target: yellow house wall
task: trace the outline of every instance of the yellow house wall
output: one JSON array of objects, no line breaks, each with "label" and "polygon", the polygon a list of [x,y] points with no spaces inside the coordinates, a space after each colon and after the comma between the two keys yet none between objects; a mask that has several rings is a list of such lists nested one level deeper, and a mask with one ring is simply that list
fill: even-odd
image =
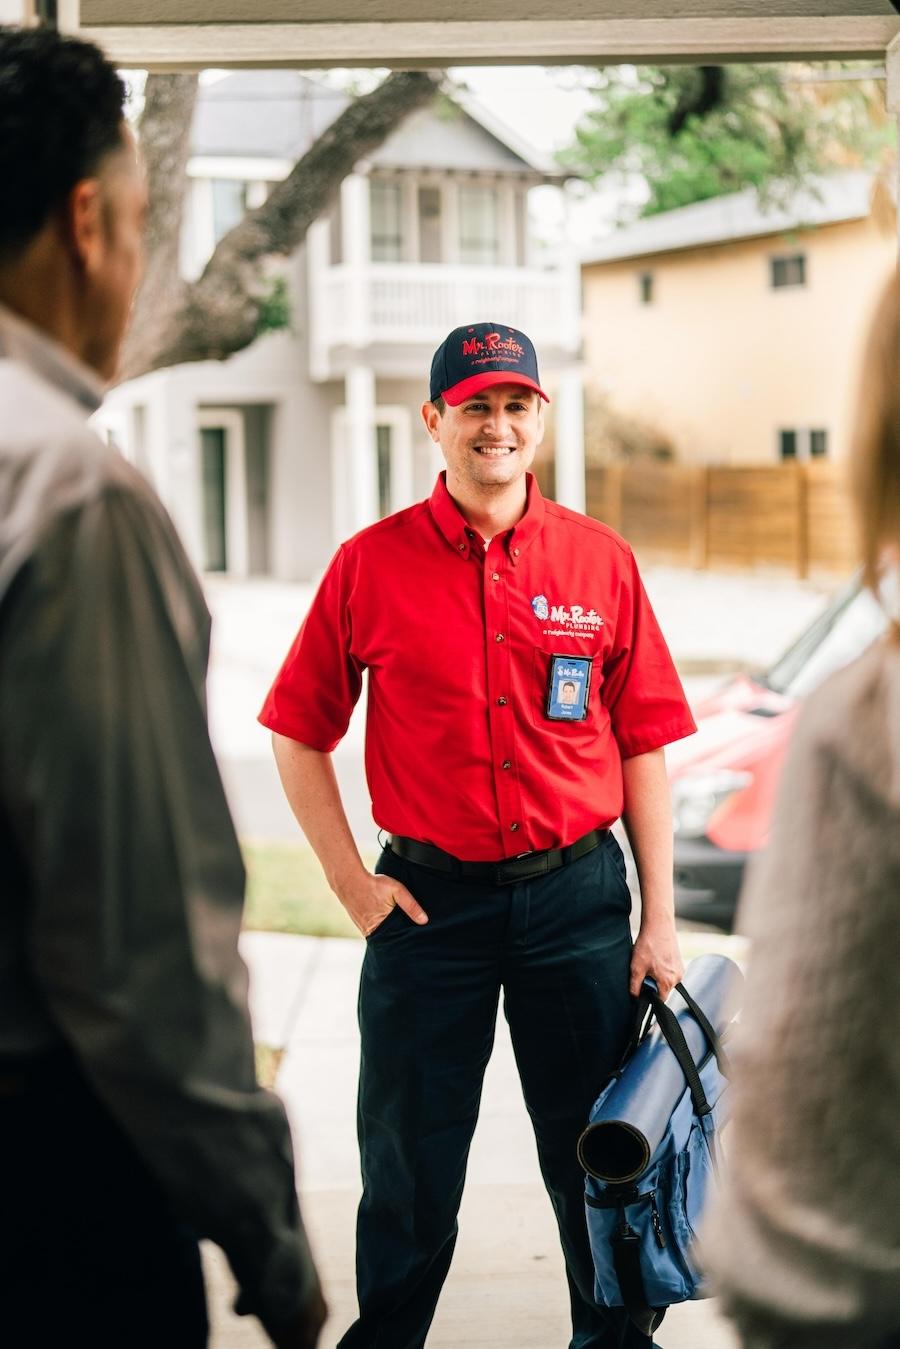
[{"label": "yellow house wall", "polygon": [[[584,270],[584,333],[588,394],[605,394],[616,410],[665,431],[684,462],[736,464],[778,462],[778,428],[826,428],[829,458],[841,457],[846,451],[864,333],[878,289],[896,262],[896,238],[869,219],[799,232],[589,266]],[[768,261],[773,254],[806,253],[806,286],[771,289]],[[643,272],[653,273],[653,303],[640,304],[638,276]]]}]

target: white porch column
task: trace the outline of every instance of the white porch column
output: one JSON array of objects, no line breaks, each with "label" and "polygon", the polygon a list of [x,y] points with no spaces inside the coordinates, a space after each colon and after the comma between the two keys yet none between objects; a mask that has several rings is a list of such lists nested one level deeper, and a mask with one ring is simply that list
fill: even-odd
[{"label": "white porch column", "polygon": [[356,365],[350,368],[345,377],[345,387],[347,448],[345,462],[347,471],[345,483],[336,482],[334,490],[347,492],[349,510],[347,514],[351,532],[355,533],[378,519],[375,420],[375,375],[372,367]]},{"label": "white porch column", "polygon": [[581,367],[570,367],[562,372],[557,385],[555,400],[555,444],[556,498],[559,503],[579,512],[585,512],[586,496],[583,398],[583,382]]},{"label": "white porch column", "polygon": [[308,312],[309,316],[308,343],[309,372],[312,380],[318,382],[326,380],[330,372],[328,355],[330,343],[330,316],[327,303],[327,286],[330,263],[330,225],[327,217],[316,220],[306,234]]},{"label": "white porch column", "polygon": [[349,343],[355,347],[363,347],[369,342],[369,298],[368,271],[371,253],[370,199],[368,178],[359,173],[353,173],[342,181],[341,195],[342,255],[348,284],[347,297],[347,324]]},{"label": "white porch column", "polygon": [[[900,131],[900,35],[891,42],[886,54],[887,94],[887,103],[888,109],[893,115],[898,125],[898,131]],[[898,159],[896,169],[898,190],[900,190],[900,159]],[[898,216],[898,229],[900,229],[900,216]]]},{"label": "white porch column", "polygon": [[9,25],[23,25],[33,20],[33,7],[30,0],[0,0],[0,24]]}]

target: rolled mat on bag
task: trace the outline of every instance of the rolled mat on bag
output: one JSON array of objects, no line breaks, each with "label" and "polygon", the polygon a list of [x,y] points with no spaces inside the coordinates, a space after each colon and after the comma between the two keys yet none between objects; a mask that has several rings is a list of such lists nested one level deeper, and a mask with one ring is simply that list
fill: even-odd
[{"label": "rolled mat on bag", "polygon": [[[627,1183],[641,1175],[662,1140],[675,1106],[687,1088],[685,1075],[656,1024],[628,1060],[618,1079],[594,1106],[589,1123],[578,1141],[578,1155],[585,1172],[608,1183]],[[726,956],[710,954],[698,957],[689,963],[681,983],[702,1010],[718,1035],[723,1033],[740,1005],[743,977],[737,965]],[[676,1017],[695,1062],[700,1065],[712,1052],[707,1038],[677,990],[672,991],[666,1004]]]}]

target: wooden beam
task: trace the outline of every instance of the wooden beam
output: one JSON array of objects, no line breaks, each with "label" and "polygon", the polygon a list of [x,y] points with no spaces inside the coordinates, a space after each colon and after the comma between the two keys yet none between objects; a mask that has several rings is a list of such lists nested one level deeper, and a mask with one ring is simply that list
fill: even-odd
[{"label": "wooden beam", "polygon": [[[86,26],[218,24],[295,23],[444,22],[448,17],[447,0],[81,0],[82,23]],[[714,20],[783,19],[803,18],[825,25],[831,18],[866,18],[890,16],[891,0],[561,0],[553,7],[556,22],[579,20],[610,22]],[[509,24],[546,17],[546,0],[511,0],[505,5],[493,0],[453,0],[452,20],[472,23],[492,19]]]},{"label": "wooden beam", "polygon": [[315,67],[331,66],[443,67],[462,64],[578,64],[621,61],[692,62],[883,57],[886,48],[900,32],[900,16],[891,11],[880,16],[840,16],[814,19],[798,18],[640,19],[522,20],[419,22],[196,24],[149,26],[85,26],[83,11],[81,34],[101,46],[118,65],[152,69],[183,70],[216,67]]}]

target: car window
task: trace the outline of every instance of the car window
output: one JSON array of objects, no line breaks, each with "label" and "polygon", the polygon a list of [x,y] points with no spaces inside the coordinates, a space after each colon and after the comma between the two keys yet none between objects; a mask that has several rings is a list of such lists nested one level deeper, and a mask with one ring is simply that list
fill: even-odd
[{"label": "car window", "polygon": [[798,699],[806,697],[832,673],[851,662],[885,632],[888,621],[884,610],[874,596],[855,578],[836,598],[766,674],[764,681],[773,690]]}]

